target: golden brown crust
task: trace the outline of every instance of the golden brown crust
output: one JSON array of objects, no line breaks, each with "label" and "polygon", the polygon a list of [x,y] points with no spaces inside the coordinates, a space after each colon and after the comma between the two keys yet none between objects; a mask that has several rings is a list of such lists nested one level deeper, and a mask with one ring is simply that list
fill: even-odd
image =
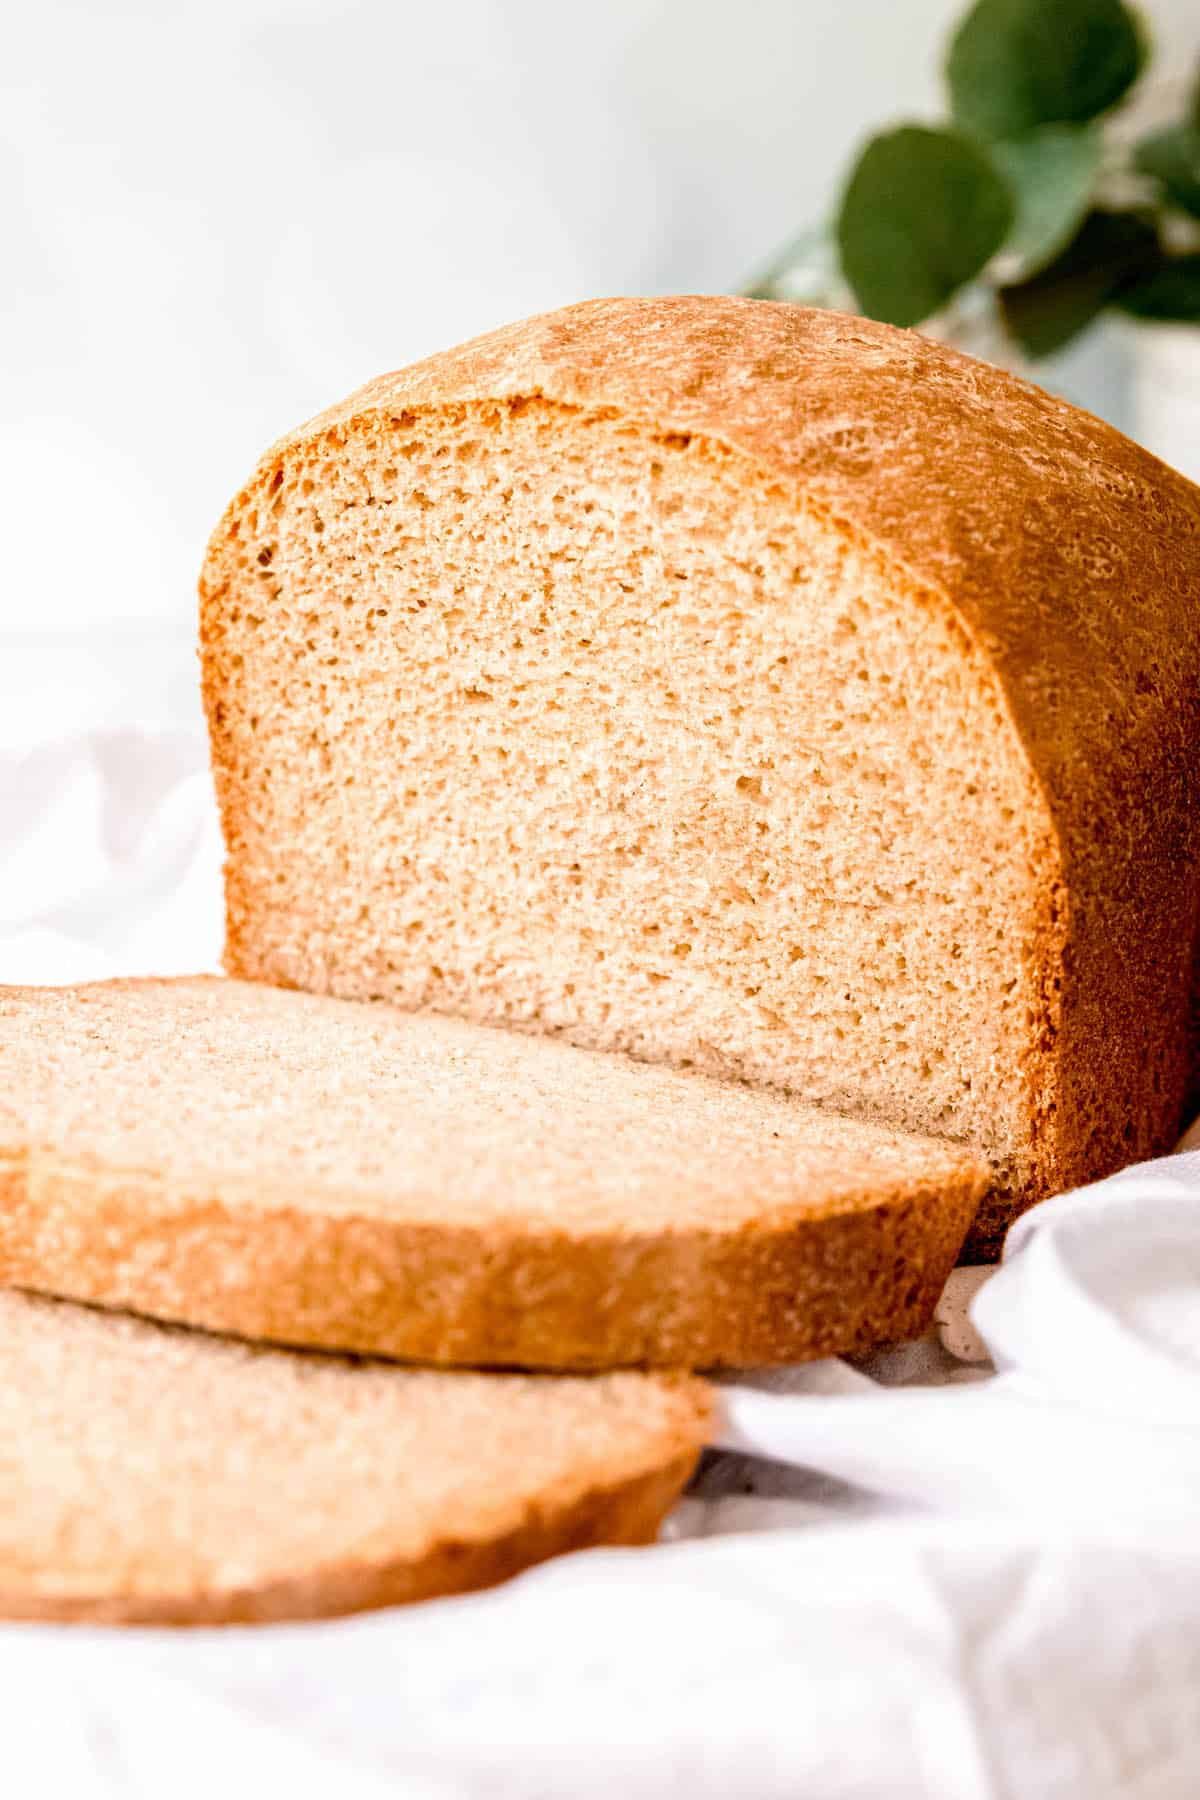
[{"label": "golden brown crust", "polygon": [[552,1499],[500,1537],[438,1542],[419,1558],[333,1564],[290,1580],[226,1590],[187,1590],[157,1594],[104,1591],[50,1592],[0,1586],[0,1619],[30,1622],[196,1626],[314,1620],[466,1593],[496,1585],[551,1557],[593,1547],[641,1546],[653,1542],[664,1518],[692,1474],[711,1419],[712,1404],[701,1384],[695,1381],[695,1435],[681,1433],[678,1452],[664,1454],[663,1464],[556,1504]]},{"label": "golden brown crust", "polygon": [[[1194,624],[1200,561],[1200,490],[1109,426],[1030,384],[915,333],[829,312],[720,297],[595,301],[526,321],[372,382],[277,445],[268,458],[370,412],[539,395],[567,405],[610,407],[729,445],[803,488],[897,557],[910,572],[945,594],[992,662],[1052,803],[1077,806],[1075,757],[1085,748],[1127,758],[1135,745],[1113,743],[1114,702],[1138,714],[1136,680],[1146,667],[1148,632],[1170,669],[1194,669],[1196,652],[1184,643],[1160,641],[1171,626],[1182,640]],[[1166,719],[1168,757],[1188,742],[1185,718]]]},{"label": "golden brown crust", "polygon": [[1028,384],[911,333],[826,312],[731,298],[595,301],[522,323],[370,384],[273,448],[215,536],[202,588],[202,624],[219,577],[224,533],[248,494],[298,446],[338,437],[365,417],[539,396],[564,406],[615,411],[736,449],[871,543],[960,620],[970,653],[1010,724],[1044,801],[1049,829],[1032,876],[1041,893],[1043,1004],[1030,1029],[1037,1137],[1036,1174],[1020,1194],[995,1193],[981,1210],[973,1248],[991,1251],[1018,1205],[1167,1147],[1177,1131],[1188,1081],[1188,1002],[1198,906],[1194,738],[1200,728],[1200,492],[1105,424]]},{"label": "golden brown crust", "polygon": [[180,1193],[151,1171],[122,1171],[44,1153],[0,1151],[0,1278],[5,1284],[267,1342],[341,1350],[441,1365],[590,1370],[623,1366],[713,1368],[789,1363],[911,1338],[925,1330],[986,1185],[984,1165],[951,1153],[941,1181],[922,1175],[867,1196],[847,1195],[845,1211],[765,1215],[759,1224],[738,1230],[579,1233],[516,1222],[479,1229],[293,1207],[279,1194],[258,1205],[249,1180],[243,1193]]}]

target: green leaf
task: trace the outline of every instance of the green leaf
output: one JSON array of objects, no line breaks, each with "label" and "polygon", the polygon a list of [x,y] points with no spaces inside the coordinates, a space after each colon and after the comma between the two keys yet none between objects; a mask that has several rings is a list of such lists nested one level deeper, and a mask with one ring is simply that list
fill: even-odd
[{"label": "green leaf", "polygon": [[1112,106],[1128,90],[1140,71],[1148,49],[1135,15],[1121,0],[977,0],[951,39],[945,69],[954,119],[960,126],[986,139],[1012,139],[1046,123],[1089,121]]},{"label": "green leaf", "polygon": [[1165,196],[1171,203],[1200,218],[1200,127],[1184,122],[1160,129],[1141,139],[1134,148],[1135,168],[1160,182]]},{"label": "green leaf", "polygon": [[1096,127],[1060,124],[1045,126],[1021,138],[991,145],[992,157],[1007,180],[1016,200],[1016,220],[1003,249],[1012,256],[1024,276],[1046,265],[1071,241],[1087,212],[1103,151],[1102,135]]},{"label": "green leaf", "polygon": [[1116,302],[1123,310],[1143,319],[1200,324],[1200,252],[1167,259],[1162,266],[1141,280],[1120,292]]},{"label": "green leaf", "polygon": [[1163,261],[1154,225],[1139,214],[1096,211],[1089,214],[1072,243],[1049,265],[1028,280],[1001,288],[998,296],[1007,329],[1032,357],[1042,357],[1062,348],[1088,326],[1121,289],[1151,274]]},{"label": "green leaf", "polygon": [[958,133],[905,125],[871,139],[860,156],[844,194],[837,223],[837,238],[843,271],[866,315],[898,325],[915,325],[937,312],[960,287],[977,275],[1003,241],[1012,223],[1013,207],[1007,187],[979,148]]}]

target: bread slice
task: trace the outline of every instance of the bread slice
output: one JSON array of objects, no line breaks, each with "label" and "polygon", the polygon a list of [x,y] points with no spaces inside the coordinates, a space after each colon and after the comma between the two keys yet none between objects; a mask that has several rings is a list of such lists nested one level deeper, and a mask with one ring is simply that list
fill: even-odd
[{"label": "bread slice", "polygon": [[195,1623],[312,1618],[489,1586],[554,1553],[597,1544],[649,1542],[691,1471],[709,1426],[709,1396],[695,1379],[633,1374],[567,1377],[443,1373],[256,1347],[51,1300],[4,1292],[0,1310],[0,1618]]},{"label": "bread slice", "polygon": [[525,1035],[213,978],[0,991],[5,1086],[0,1094],[0,1281],[251,1337],[449,1364],[563,1368],[748,1365],[843,1352],[924,1329],[982,1191],[984,1169],[961,1149],[839,1119],[773,1095]]},{"label": "bread slice", "polygon": [[598,301],[522,323],[369,385],[271,449],[214,534],[201,580],[204,681],[228,857],[227,969],[234,974],[561,1034],[575,1042],[767,1084],[852,1114],[976,1143],[994,1169],[980,1235],[992,1244],[1021,1205],[1167,1147],[1176,1136],[1188,1072],[1187,1004],[1200,891],[1200,631],[1200,491],[1108,427],[1028,384],[907,331],[798,307],[720,297]]}]

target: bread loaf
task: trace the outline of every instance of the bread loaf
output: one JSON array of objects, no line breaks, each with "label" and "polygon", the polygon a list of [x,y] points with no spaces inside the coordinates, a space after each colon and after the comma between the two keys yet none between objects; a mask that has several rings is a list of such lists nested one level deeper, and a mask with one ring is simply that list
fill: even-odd
[{"label": "bread loaf", "polygon": [[372,383],[269,450],[213,535],[201,583],[204,684],[227,855],[227,966],[234,975],[493,1022],[784,1090],[804,1100],[978,1147],[993,1170],[976,1242],[991,1246],[1017,1208],[1170,1143],[1189,1079],[1188,1006],[1197,917],[1196,736],[1200,721],[1200,496],[1191,485],[1105,425],[1026,383],[909,332],[787,305],[720,298],[599,301],[529,321]]},{"label": "bread loaf", "polygon": [[0,989],[5,1081],[0,1093],[0,1281],[261,1339],[442,1363],[562,1368],[783,1363],[916,1334],[926,1325],[983,1187],[984,1169],[956,1148],[837,1119],[784,1098],[508,1032],[213,978],[100,984],[76,989]]},{"label": "bread loaf", "polygon": [[0,1618],[175,1624],[303,1619],[487,1586],[557,1552],[593,1545],[649,1542],[687,1477],[710,1427],[704,1385],[692,1379],[630,1374],[571,1378],[436,1373],[258,1348],[12,1292],[0,1297]]}]

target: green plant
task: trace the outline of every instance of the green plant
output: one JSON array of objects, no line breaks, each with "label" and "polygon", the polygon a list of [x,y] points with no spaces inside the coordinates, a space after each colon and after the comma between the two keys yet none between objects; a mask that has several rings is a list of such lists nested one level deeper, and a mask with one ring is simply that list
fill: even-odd
[{"label": "green plant", "polygon": [[[1006,328],[1031,357],[1063,348],[1109,306],[1146,318],[1200,323],[1200,84],[1179,120],[1131,142],[1104,129],[1114,109],[1130,92],[1149,59],[1149,38],[1140,20],[1123,0],[976,0],[951,37],[944,67],[951,123],[934,127],[907,123],[873,136],[859,154],[844,189],[833,231],[839,274],[862,312],[899,325],[917,325],[939,313],[969,284],[982,282],[993,290]],[[785,281],[794,245],[749,290],[766,297],[790,297]]]}]

